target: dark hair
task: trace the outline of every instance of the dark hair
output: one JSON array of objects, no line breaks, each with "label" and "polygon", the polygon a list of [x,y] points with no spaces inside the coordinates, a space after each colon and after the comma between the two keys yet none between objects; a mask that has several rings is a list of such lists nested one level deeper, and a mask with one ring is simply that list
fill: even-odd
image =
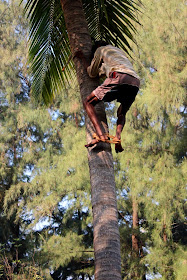
[{"label": "dark hair", "polygon": [[97,49],[98,48],[102,46],[105,46],[109,44],[105,41],[101,40],[99,41],[95,41],[93,47],[92,45],[91,56],[91,60],[94,56],[94,54]]}]

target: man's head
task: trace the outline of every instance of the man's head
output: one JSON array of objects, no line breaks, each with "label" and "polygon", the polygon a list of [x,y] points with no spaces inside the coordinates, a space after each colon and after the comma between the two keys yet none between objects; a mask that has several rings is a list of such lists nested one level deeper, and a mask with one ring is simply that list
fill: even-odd
[{"label": "man's head", "polygon": [[93,46],[92,47],[92,59],[94,56],[94,54],[97,49],[98,48],[102,46],[105,46],[109,44],[105,41],[101,40],[99,41],[95,41]]}]

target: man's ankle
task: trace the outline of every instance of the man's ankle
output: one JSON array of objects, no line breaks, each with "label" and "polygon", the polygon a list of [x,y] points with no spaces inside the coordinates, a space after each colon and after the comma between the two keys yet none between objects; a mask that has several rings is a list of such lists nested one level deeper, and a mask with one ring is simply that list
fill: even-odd
[{"label": "man's ankle", "polygon": [[116,133],[115,137],[120,140],[121,140],[121,135],[117,134]]},{"label": "man's ankle", "polygon": [[100,139],[105,140],[109,137],[106,137],[106,136],[102,134],[103,135],[99,135]]}]

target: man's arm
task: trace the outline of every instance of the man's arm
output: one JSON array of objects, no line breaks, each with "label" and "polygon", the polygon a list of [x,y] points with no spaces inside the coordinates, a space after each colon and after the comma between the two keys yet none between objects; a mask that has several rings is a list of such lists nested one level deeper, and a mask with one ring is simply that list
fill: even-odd
[{"label": "man's arm", "polygon": [[97,77],[97,76],[99,73],[99,68],[101,67],[102,61],[101,53],[101,49],[99,46],[95,52],[94,57],[91,62],[91,64],[87,69],[87,71],[90,77],[93,78]]},{"label": "man's arm", "polygon": [[91,64],[89,64],[82,51],[83,50],[76,50],[73,57],[76,57],[81,59],[85,68],[86,68],[88,73],[91,78],[93,78],[97,77],[97,76],[99,72],[99,68],[101,64],[102,59],[101,58],[100,52],[100,48],[98,48],[95,53],[94,56],[94,57],[91,62]]}]

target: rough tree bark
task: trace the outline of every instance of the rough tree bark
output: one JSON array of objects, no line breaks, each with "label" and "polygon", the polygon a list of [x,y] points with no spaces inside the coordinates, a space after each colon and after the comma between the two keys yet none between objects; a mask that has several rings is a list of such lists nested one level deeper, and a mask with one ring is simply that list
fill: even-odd
[{"label": "rough tree bark", "polygon": [[[113,164],[113,160],[110,145],[108,144],[99,144],[94,148],[88,150],[88,159],[90,172],[91,188],[93,215],[94,239],[95,269],[95,280],[121,280],[121,274],[120,241],[118,225],[117,208],[115,185]],[[71,50],[73,55],[76,48],[82,49],[85,56],[89,59],[91,51],[91,40],[84,14],[81,0],[61,0],[61,4],[63,10],[70,43]],[[98,86],[98,79],[90,79],[80,60],[74,57],[74,62],[81,94],[82,100]],[[102,103],[96,106],[97,114],[102,123],[103,128],[107,133],[107,123],[105,113],[104,106]],[[90,142],[93,131],[93,127],[86,116],[86,122],[87,140]]]}]

